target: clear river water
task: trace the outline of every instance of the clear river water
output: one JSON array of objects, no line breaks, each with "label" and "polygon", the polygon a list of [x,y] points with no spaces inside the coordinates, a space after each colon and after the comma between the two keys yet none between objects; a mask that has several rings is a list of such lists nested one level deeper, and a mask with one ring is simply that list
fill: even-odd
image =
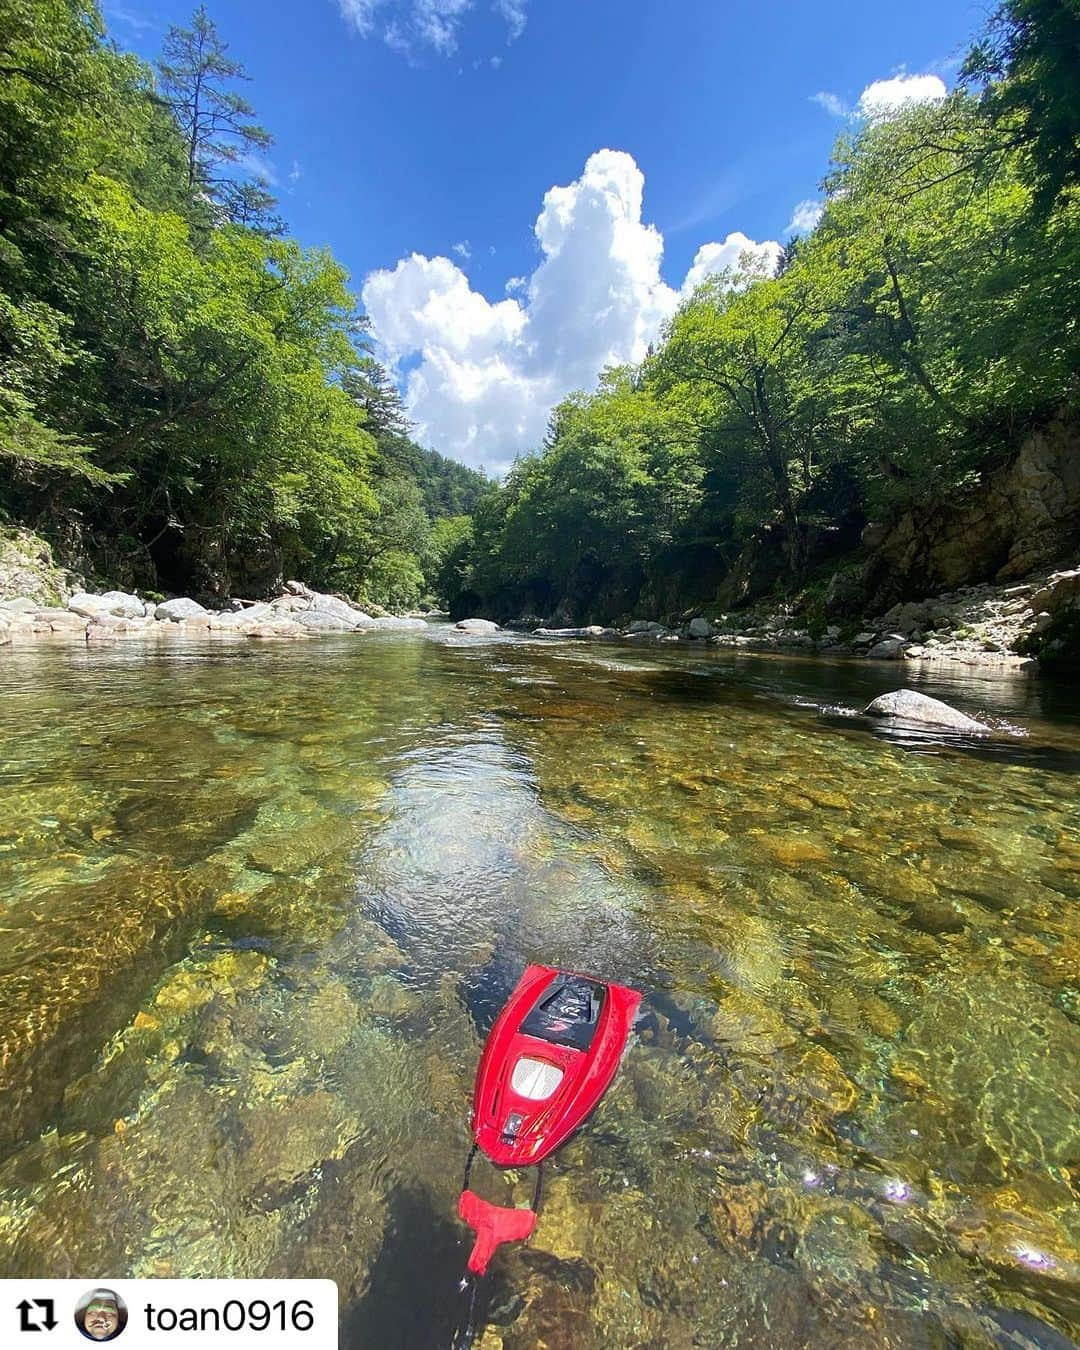
[{"label": "clear river water", "polygon": [[[478,1304],[482,1348],[1069,1347],[1080,1323],[1077,1188],[1080,1177],[1080,701],[1074,688],[1024,677],[918,676],[897,665],[474,637],[433,625],[428,633],[354,635],[306,642],[17,647],[0,651],[0,1276],[323,1276],[338,1280],[345,1347],[446,1347],[463,1312],[457,1286],[469,1244],[456,1215],[475,1062],[494,1015],[529,960],[587,970],[643,990],[643,1017],[618,1079],[587,1128],[549,1165],[541,1223],[529,1246],[502,1249]],[[921,677],[920,688],[995,719],[1004,734],[974,745],[939,735],[902,735],[857,713],[873,695]],[[490,1194],[527,1200],[528,1178],[490,1174]]]}]

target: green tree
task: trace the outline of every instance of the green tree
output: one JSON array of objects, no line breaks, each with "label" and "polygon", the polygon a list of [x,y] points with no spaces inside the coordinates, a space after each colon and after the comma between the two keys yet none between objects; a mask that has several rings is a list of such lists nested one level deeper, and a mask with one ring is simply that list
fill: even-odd
[{"label": "green tree", "polygon": [[1080,2],[1076,0],[1006,0],[994,12],[982,37],[975,43],[963,66],[962,77],[968,84],[982,88],[984,103],[992,123],[1012,146],[1029,146],[1037,168],[1037,197],[1041,208],[1049,207],[1066,188],[1080,186]]},{"label": "green tree", "polygon": [[228,56],[228,47],[202,4],[193,12],[190,29],[172,25],[166,33],[158,66],[161,94],[172,111],[185,143],[188,191],[194,196],[202,190],[213,194],[240,224],[267,218],[274,204],[264,174],[256,172],[253,183],[237,183],[233,174],[221,172],[246,162],[272,145],[271,134],[254,120],[254,109],[233,85],[248,78],[241,64]]}]

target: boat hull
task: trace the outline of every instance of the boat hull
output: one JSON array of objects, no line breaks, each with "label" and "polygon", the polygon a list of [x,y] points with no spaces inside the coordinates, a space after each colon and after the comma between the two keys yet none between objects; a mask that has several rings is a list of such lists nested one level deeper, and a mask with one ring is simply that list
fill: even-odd
[{"label": "boat hull", "polygon": [[479,1063],[475,1085],[472,1124],[476,1144],[496,1167],[511,1168],[536,1165],[568,1141],[594,1111],[618,1070],[642,995],[629,988],[559,971],[545,966],[529,965],[492,1028]]}]

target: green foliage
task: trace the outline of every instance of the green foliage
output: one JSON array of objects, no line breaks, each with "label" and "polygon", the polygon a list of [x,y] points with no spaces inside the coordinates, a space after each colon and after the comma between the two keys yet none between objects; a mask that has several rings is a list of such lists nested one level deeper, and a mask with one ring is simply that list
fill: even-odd
[{"label": "green foliage", "polygon": [[111,581],[212,594],[264,592],[285,574],[396,605],[416,603],[425,588],[431,517],[469,509],[458,502],[484,480],[412,446],[396,389],[371,355],[343,270],[329,254],[282,238],[265,185],[235,175],[243,157],[271,143],[235,86],[245,77],[204,9],[166,36],[158,85],[148,67],[106,43],[98,11],[89,0],[0,0],[0,509],[39,527],[79,556],[83,569]]},{"label": "green foliage", "polygon": [[1066,187],[1080,187],[1080,4],[1077,0],[1006,0],[995,11],[983,37],[975,44],[963,68],[963,77],[969,85],[983,86],[985,106],[995,127],[1014,144],[1029,147],[1035,165],[1039,205],[1049,207]]},{"label": "green foliage", "polygon": [[543,451],[518,463],[502,487],[480,502],[469,556],[448,579],[498,615],[524,611],[604,620],[710,600],[724,584],[727,604],[745,587],[802,588],[818,564],[852,546],[863,522],[960,492],[1015,449],[1026,428],[1078,403],[1080,361],[1080,101],[1080,11],[1075,0],[1007,0],[968,63],[969,80],[984,79],[984,88],[868,121],[837,145],[822,222],[789,250],[775,277],[747,267],[709,280],[675,314],[657,349],[636,369],[609,372],[594,395],[575,395],[557,409]]},{"label": "green foliage", "polygon": [[253,120],[254,110],[233,86],[247,77],[241,64],[227,56],[227,44],[221,39],[203,4],[194,12],[190,28],[171,26],[166,33],[158,66],[161,93],[183,138],[187,191],[194,196],[200,191],[215,196],[235,223],[260,226],[268,219],[275,203],[264,175],[257,175],[253,182],[237,182],[232,174],[221,171],[273,144],[271,134]]}]

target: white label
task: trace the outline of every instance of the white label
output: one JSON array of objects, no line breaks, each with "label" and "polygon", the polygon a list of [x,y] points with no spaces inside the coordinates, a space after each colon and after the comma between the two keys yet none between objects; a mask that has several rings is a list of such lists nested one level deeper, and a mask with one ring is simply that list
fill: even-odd
[{"label": "white label", "polygon": [[229,1346],[241,1350],[332,1350],[338,1346],[338,1300],[336,1284],[331,1280],[106,1279],[0,1279],[0,1345],[15,1350],[36,1346],[43,1350],[85,1350],[94,1345],[116,1345],[119,1350],[151,1350],[172,1345]]}]

